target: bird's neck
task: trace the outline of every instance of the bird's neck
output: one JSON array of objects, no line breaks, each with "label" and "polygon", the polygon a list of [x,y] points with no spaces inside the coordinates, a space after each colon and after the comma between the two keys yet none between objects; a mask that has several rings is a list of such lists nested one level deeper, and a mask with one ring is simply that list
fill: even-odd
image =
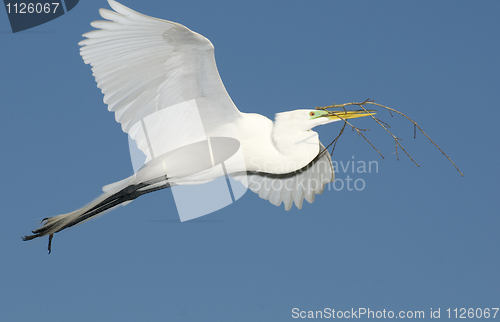
[{"label": "bird's neck", "polygon": [[[290,126],[289,121],[277,119],[274,123],[266,117],[256,114],[242,114],[242,118],[237,125],[238,135],[245,158],[247,171],[256,171],[277,174],[289,173],[300,169],[307,165],[316,157],[319,152],[319,140],[317,132],[301,129],[296,126]],[[281,124],[281,120],[289,125]]]},{"label": "bird's neck", "polygon": [[272,138],[273,142],[276,148],[283,157],[289,160],[294,160],[299,163],[293,167],[297,169],[301,168],[309,163],[319,152],[319,138],[317,133],[311,130],[305,130],[292,126],[289,124],[284,124],[277,122],[273,125]]},{"label": "bird's neck", "polygon": [[293,113],[286,112],[276,114],[276,118],[272,130],[272,140],[277,149],[284,155],[291,155],[299,151],[304,147],[300,145],[310,139],[311,135],[317,135],[317,133],[310,130],[301,119],[297,119]]},{"label": "bird's neck", "polygon": [[305,132],[277,131],[273,129],[272,135],[272,139],[275,146],[278,151],[282,154],[288,156],[292,155],[301,150],[299,146],[305,141],[303,140],[309,141],[308,140],[314,132],[311,131]]}]

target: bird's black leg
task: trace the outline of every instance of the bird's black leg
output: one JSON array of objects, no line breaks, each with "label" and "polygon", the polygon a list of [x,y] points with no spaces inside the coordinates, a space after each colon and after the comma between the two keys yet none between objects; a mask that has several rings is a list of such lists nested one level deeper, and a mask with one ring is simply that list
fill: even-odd
[{"label": "bird's black leg", "polygon": [[[51,249],[51,243],[53,238],[53,234],[75,225],[114,207],[124,202],[133,200],[144,194],[160,190],[171,187],[170,182],[156,187],[147,189],[147,187],[168,180],[167,176],[163,176],[134,185],[129,186],[108,197],[83,213],[73,220],[49,235],[49,239],[48,250],[50,255]],[[32,231],[33,235],[25,236],[21,238],[25,241],[46,235],[56,223],[47,224],[47,223],[38,229]],[[46,220],[50,218],[44,218],[42,222]]]},{"label": "bird's black leg", "polygon": [[53,238],[53,234],[51,234],[49,235],[48,250],[48,254],[52,253],[51,252],[51,243]]}]

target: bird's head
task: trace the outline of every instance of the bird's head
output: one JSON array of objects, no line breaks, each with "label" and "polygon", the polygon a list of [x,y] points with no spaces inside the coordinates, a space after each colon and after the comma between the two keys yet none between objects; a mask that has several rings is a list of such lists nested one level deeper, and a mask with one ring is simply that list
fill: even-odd
[{"label": "bird's head", "polygon": [[306,131],[318,126],[338,121],[374,115],[377,111],[373,110],[339,110],[335,111],[323,110],[307,110],[297,110],[276,114],[275,123],[279,128],[284,127],[297,131]]}]

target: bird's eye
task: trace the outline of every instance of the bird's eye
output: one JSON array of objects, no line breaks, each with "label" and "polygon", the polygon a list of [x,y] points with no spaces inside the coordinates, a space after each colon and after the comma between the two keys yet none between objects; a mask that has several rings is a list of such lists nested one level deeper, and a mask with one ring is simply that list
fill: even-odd
[{"label": "bird's eye", "polygon": [[311,112],[309,113],[311,117],[314,116],[315,116],[315,112]]}]

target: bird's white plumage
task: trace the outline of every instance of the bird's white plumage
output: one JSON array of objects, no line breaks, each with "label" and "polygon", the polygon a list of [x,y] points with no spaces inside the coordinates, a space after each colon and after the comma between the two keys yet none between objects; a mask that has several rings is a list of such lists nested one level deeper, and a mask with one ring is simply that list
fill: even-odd
[{"label": "bird's white plumage", "polygon": [[84,34],[88,39],[81,41],[81,54],[85,62],[92,66],[93,74],[104,95],[104,101],[115,115],[116,120],[122,125],[122,129],[128,133],[132,126],[148,115],[170,106],[199,98],[198,107],[205,126],[205,131],[210,135],[214,125],[218,126],[238,118],[240,114],[227,93],[218,73],[214,56],[214,48],[210,41],[204,37],[180,24],[147,16],[134,11],[114,1],[110,0],[109,4],[116,12],[100,8],[101,16],[110,21],[93,21],[92,26],[99,29]]},{"label": "bird's white plumage", "polygon": [[[80,42],[82,56],[86,64],[90,64],[98,86],[104,94],[104,101],[122,127],[136,142],[139,149],[147,155],[147,161],[151,159],[151,144],[175,147],[186,142],[199,140],[194,131],[188,131],[189,127],[196,128],[194,120],[189,123],[189,118],[182,114],[168,115],[169,119],[161,121],[161,110],[195,101],[207,136],[227,134],[227,128],[237,126],[240,130],[231,134],[241,140],[248,155],[252,155],[252,161],[246,163],[254,163],[260,152],[265,157],[269,155],[268,145],[272,145],[272,131],[265,118],[259,115],[245,115],[240,113],[225,90],[216,67],[213,46],[208,39],[180,24],[147,16],[130,9],[112,0],[107,0],[114,11],[100,9],[99,14],[108,21],[95,21],[90,24],[97,29],[84,34],[87,39]],[[289,168],[294,171],[285,175],[286,169],[281,169],[280,175],[272,174],[278,172],[264,167],[252,168],[248,164],[248,188],[276,206],[283,203],[288,211],[293,203],[301,209],[303,199],[313,203],[315,194],[323,191],[324,183],[334,179],[329,156],[324,155],[312,166],[306,166],[320,148],[317,141],[317,148],[309,147],[309,153],[302,152],[305,159]],[[146,140],[141,123],[154,113],[158,124],[149,126],[152,143]],[[263,135],[267,138],[256,146],[245,142],[249,135],[249,131],[253,131],[253,138]],[[322,182],[320,189],[304,188],[303,181]],[[107,185],[115,189],[122,188],[133,179],[124,179],[120,183]],[[273,146],[274,159],[283,154]],[[329,167],[318,167],[327,160]],[[291,137],[288,133],[281,133],[284,139]],[[154,174],[145,176],[142,172],[141,181]],[[185,180],[176,184],[193,183]],[[179,137],[180,132],[189,138]],[[246,124],[252,124],[252,128],[247,129]],[[262,164],[271,164],[263,159]]]},{"label": "bird's white plumage", "polygon": [[[136,142],[137,148],[146,155],[146,162],[133,176],[104,187],[102,195],[81,209],[45,219],[42,227],[33,231],[33,235],[25,236],[25,241],[50,234],[49,245],[53,234],[131,201],[143,194],[161,189],[183,185],[197,185],[211,182],[226,173],[243,182],[260,197],[277,206],[283,203],[287,211],[295,204],[300,210],[304,199],[312,204],[316,194],[322,194],[326,183],[334,181],[334,172],[329,153],[324,151],[314,127],[341,120],[325,111],[307,110],[296,110],[277,114],[274,122],[259,114],[242,113],[236,108],[224,87],[216,67],[213,45],[208,39],[180,24],[147,16],[134,11],[113,0],[107,0],[114,11],[100,9],[100,14],[107,21],[95,21],[91,24],[96,30],[83,34],[87,39],[80,42],[83,61],[91,66],[98,86],[104,94],[104,101],[123,129]],[[223,139],[227,142],[237,142],[237,152],[217,163],[211,147],[212,140]],[[205,155],[210,154],[211,162],[198,161],[198,150],[208,151]],[[345,113],[342,119],[372,115],[368,112],[358,111],[362,113]],[[220,151],[233,151],[227,143]],[[194,152],[184,153],[194,147]]]},{"label": "bird's white plumage", "polygon": [[[306,151],[300,153],[302,160],[295,160],[290,169],[277,166],[251,168],[258,156],[260,164],[271,165],[264,157],[272,157],[276,164],[285,164],[284,160],[290,157],[275,147],[273,140],[273,124],[269,127],[267,119],[259,115],[243,114],[238,111],[226,91],[217,70],[214,55],[214,47],[208,39],[180,24],[147,16],[132,10],[112,0],[108,3],[115,11],[100,9],[100,15],[108,21],[95,21],[90,24],[99,29],[83,34],[87,39],[80,42],[83,61],[91,65],[94,76],[104,95],[104,101],[124,130],[136,141],[138,148],[146,154],[147,160],[151,160],[151,145],[176,147],[186,142],[194,142],[201,139],[194,130],[195,122],[183,113],[170,114],[168,120],[161,120],[162,110],[195,101],[206,134],[233,136],[242,141],[247,158],[249,189],[275,205],[285,204],[287,211],[294,202],[301,209],[303,199],[313,202],[315,193],[321,193],[323,189],[304,189],[299,182],[318,179],[322,182],[333,177],[333,172],[323,166],[325,172],[315,171],[310,167],[302,171],[297,170],[306,166],[319,150],[319,143],[314,132],[300,134],[310,143]],[[149,126],[150,142],[146,140],[142,126],[148,118],[156,120],[156,124]],[[288,139],[294,136],[281,130],[279,140]],[[133,179],[126,179],[111,187],[120,188]],[[157,174],[151,170],[152,175],[140,176],[141,180]],[[257,141],[257,145],[246,142],[249,138]],[[282,122],[282,128],[287,130],[287,122]],[[193,183],[185,180],[176,184]],[[260,134],[265,139],[255,140]],[[280,173],[279,177],[272,173]]]}]

